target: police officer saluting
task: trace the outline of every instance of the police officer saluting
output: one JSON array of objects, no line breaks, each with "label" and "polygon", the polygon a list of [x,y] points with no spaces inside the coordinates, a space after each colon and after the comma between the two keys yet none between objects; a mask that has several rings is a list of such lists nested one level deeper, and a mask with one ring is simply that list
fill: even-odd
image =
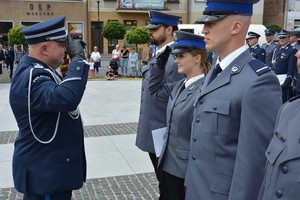
[{"label": "police officer saluting", "polygon": [[[72,190],[81,188],[86,178],[86,163],[83,139],[83,126],[78,106],[82,98],[86,85],[88,76],[89,66],[84,60],[83,42],[79,40],[73,40],[66,32],[64,25],[66,17],[62,16],[47,21],[41,22],[25,28],[20,31],[25,37],[26,41],[29,46],[28,54],[23,57],[17,68],[11,85],[10,94],[10,103],[19,128],[19,134],[14,144],[15,145],[13,157],[13,176],[15,187],[18,191],[24,194],[24,200],[55,200],[59,199],[67,200],[71,200]],[[55,70],[62,64],[65,50],[67,50],[72,62],[69,64],[68,71],[63,79]]]},{"label": "police officer saluting", "polygon": [[295,56],[297,50],[293,48],[289,42],[289,38],[288,33],[286,30],[281,30],[279,33],[279,41],[280,47],[277,48],[274,52],[274,61],[273,59],[275,75],[276,74],[277,75],[283,76],[281,83],[282,91],[282,101],[283,103],[287,101],[292,95],[292,84],[294,81],[294,76],[296,68],[297,63],[297,59]]},{"label": "police officer saluting", "polygon": [[[178,30],[178,21],[181,17],[167,13],[151,10],[149,11],[150,23],[145,27],[149,29],[150,37],[150,42],[157,47],[156,55],[152,57],[152,58],[146,67],[142,71],[142,78],[141,98],[140,111],[136,141],[136,146],[143,151],[148,152],[154,168],[157,177],[159,182],[159,189],[160,195],[159,199],[164,200],[170,199],[164,175],[161,167],[158,168],[158,159],[155,154],[154,145],[152,137],[152,131],[158,129],[162,128],[167,126],[166,121],[166,115],[167,101],[158,100],[151,96],[148,90],[150,74],[150,66],[156,65],[158,55],[165,51],[166,47],[169,46],[172,50],[174,46],[174,41],[173,32]],[[171,54],[163,65],[165,65],[165,73],[163,81],[165,83],[172,83],[184,78],[184,75],[177,73],[177,67],[174,56]]]},{"label": "police officer saluting", "polygon": [[274,51],[278,46],[274,41],[274,36],[275,32],[273,30],[267,29],[265,31],[265,36],[267,43],[264,43],[262,46],[263,50],[264,48],[266,52],[266,57],[265,62],[267,65],[267,66],[271,67],[272,71],[274,69],[272,61]]},{"label": "police officer saluting", "polygon": [[264,63],[265,63],[266,55],[266,51],[259,46],[258,42],[260,35],[254,32],[248,32],[248,38],[247,38],[249,42],[248,43],[249,47],[250,46],[249,50],[251,54],[254,58],[256,58]]}]

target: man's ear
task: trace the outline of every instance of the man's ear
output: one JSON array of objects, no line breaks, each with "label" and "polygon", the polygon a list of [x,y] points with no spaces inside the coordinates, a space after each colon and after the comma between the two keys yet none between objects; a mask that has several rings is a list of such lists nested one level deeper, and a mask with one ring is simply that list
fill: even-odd
[{"label": "man's ear", "polygon": [[233,22],[232,31],[233,36],[234,35],[238,33],[242,30],[243,24],[242,25],[241,21],[235,21]]},{"label": "man's ear", "polygon": [[45,43],[41,43],[40,47],[39,48],[41,54],[44,55],[48,55],[48,45]]}]

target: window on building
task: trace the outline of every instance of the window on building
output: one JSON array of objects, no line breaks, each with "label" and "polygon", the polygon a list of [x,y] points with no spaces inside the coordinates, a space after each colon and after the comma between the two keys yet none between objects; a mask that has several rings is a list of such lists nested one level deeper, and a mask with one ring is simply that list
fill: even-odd
[{"label": "window on building", "polygon": [[11,22],[0,22],[0,43],[5,44],[3,45],[7,45],[8,41],[8,31],[13,27],[13,23]]},{"label": "window on building", "polygon": [[83,23],[81,22],[71,22],[73,23],[68,23],[68,33],[74,37],[77,38],[82,38],[83,34],[82,36],[83,32]]},{"label": "window on building", "polygon": [[[137,26],[137,20],[124,20],[124,24],[127,31],[130,31],[133,26]],[[131,46],[135,46],[135,44],[129,44],[124,37],[124,43],[127,47]]]}]

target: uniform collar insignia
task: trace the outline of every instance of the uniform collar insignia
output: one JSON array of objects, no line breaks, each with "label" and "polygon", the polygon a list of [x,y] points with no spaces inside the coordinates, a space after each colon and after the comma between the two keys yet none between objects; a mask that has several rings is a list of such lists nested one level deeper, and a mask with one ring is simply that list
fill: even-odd
[{"label": "uniform collar insignia", "polygon": [[197,86],[195,84],[191,84],[188,88],[188,91],[195,90],[193,89]]},{"label": "uniform collar insignia", "polygon": [[241,70],[241,67],[236,64],[235,65],[231,67],[231,74],[235,74],[240,72],[239,71]]}]

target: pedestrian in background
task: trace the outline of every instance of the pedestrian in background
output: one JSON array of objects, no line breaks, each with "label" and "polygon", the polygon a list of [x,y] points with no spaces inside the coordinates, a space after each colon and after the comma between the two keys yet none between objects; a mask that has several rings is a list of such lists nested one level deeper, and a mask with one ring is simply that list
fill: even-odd
[{"label": "pedestrian in background", "polygon": [[[299,125],[300,117],[299,109],[300,105],[300,94],[284,104],[279,111],[274,131],[273,137],[265,154],[267,161],[265,171],[264,181],[261,188],[258,200],[283,199],[295,200],[300,198],[299,188],[300,160],[299,148],[300,146],[299,140],[300,136],[300,123]],[[296,52],[298,72],[298,82],[300,75],[300,50]]]},{"label": "pedestrian in background", "polygon": [[290,98],[293,96],[292,91],[292,87],[294,82],[295,84],[294,77],[297,63],[297,59],[295,56],[297,50],[293,48],[289,42],[289,38],[288,33],[286,30],[281,30],[279,33],[279,43],[280,47],[276,47],[278,48],[274,51],[274,58],[273,62],[274,67],[274,71],[276,75],[284,76],[282,79],[281,83],[282,93],[282,102],[285,103]]},{"label": "pedestrian in background", "polygon": [[131,77],[134,78],[136,74],[140,77],[141,75],[140,76],[140,71],[138,69],[138,54],[136,52],[134,47],[131,48],[131,53],[129,55],[129,59],[131,70]]},{"label": "pedestrian in background", "polygon": [[274,50],[279,46],[274,42],[274,36],[275,32],[273,30],[267,29],[263,32],[265,32],[265,38],[267,42],[262,45],[262,48],[265,49],[266,53],[266,57],[265,62],[267,66],[269,66],[274,72],[274,67],[272,62]]},{"label": "pedestrian in background", "polygon": [[93,65],[94,67],[94,73],[93,77],[99,77],[99,67],[101,67],[101,56],[97,46],[94,46],[94,51],[92,52],[90,58],[91,56],[91,61],[95,64]]},{"label": "pedestrian in background", "polygon": [[153,53],[153,49],[151,44],[148,48],[147,53],[146,60],[149,61],[151,60]]},{"label": "pedestrian in background", "polygon": [[123,44],[122,48],[120,56],[121,56],[121,66],[122,76],[127,75],[128,61],[129,54],[129,50],[125,48],[127,47],[124,45]]},{"label": "pedestrian in background", "polygon": [[[166,177],[166,181],[168,188],[171,200],[185,200],[185,190],[184,183],[190,146],[191,126],[193,117],[192,113],[194,108],[193,104],[195,95],[197,95],[203,83],[205,75],[207,74],[211,67],[205,47],[204,39],[202,36],[182,31],[175,31],[175,45],[174,49],[171,53],[176,55],[175,63],[178,65],[178,73],[185,74],[186,78],[173,83],[163,83],[163,80],[165,72],[165,65],[150,68],[149,91],[157,100],[168,101],[166,114],[167,118],[167,130],[164,137],[164,143],[158,165],[162,167]],[[167,48],[164,53],[160,55],[157,59],[164,59],[169,57],[167,56],[161,56],[168,53]],[[165,63],[168,61],[158,62],[161,63]]]},{"label": "pedestrian in background", "polygon": [[[84,146],[83,124],[78,107],[84,93],[88,76],[89,67],[84,60],[83,42],[79,39],[73,40],[70,35],[67,36],[65,28],[65,16],[61,16],[50,20],[45,21],[26,27],[19,32],[24,35],[29,48],[28,55],[25,55],[16,70],[10,89],[10,104],[19,128],[19,133],[14,144],[13,163],[13,176],[15,187],[18,191],[24,194],[23,200],[35,200],[56,199],[71,200],[72,191],[81,188],[86,179],[86,162]],[[64,62],[63,57],[66,49],[71,59],[65,78],[63,78],[57,74],[55,70]]]},{"label": "pedestrian in background", "polygon": [[[156,157],[152,135],[152,131],[162,128],[167,126],[166,121],[166,113],[167,101],[156,100],[155,98],[151,96],[148,90],[150,74],[150,66],[157,65],[157,59],[153,57],[145,68],[143,68],[142,75],[141,100],[140,111],[136,141],[136,146],[143,151],[148,152],[156,174],[159,184],[159,188],[160,200],[170,199],[165,177],[162,170],[162,167],[157,168],[158,160],[159,158]],[[149,29],[150,35],[150,42],[158,47],[155,56],[157,55],[165,50],[166,46],[170,46],[173,50],[174,44],[173,32],[178,30],[178,21],[181,17],[167,13],[151,10],[149,11],[150,23],[145,27]],[[185,77],[177,72],[177,67],[174,56],[170,55],[168,58],[167,63],[161,64],[161,66],[165,64],[165,68],[164,83],[172,83]]]},{"label": "pedestrian in background", "polygon": [[15,57],[13,47],[10,45],[9,45],[5,53],[6,53],[6,59],[5,57],[6,62],[5,60],[7,66],[7,70],[8,68],[10,72],[9,75],[10,79],[12,79],[14,70],[14,55]]},{"label": "pedestrian in background", "polygon": [[195,99],[193,116],[190,151],[185,182],[187,200],[229,200],[233,199],[240,200],[252,200],[257,199],[264,173],[265,159],[264,153],[271,139],[277,113],[281,105],[281,90],[277,77],[266,65],[252,56],[244,43],[250,23],[253,10],[253,4],[260,0],[208,0],[203,14],[196,22],[205,24],[202,31],[207,49],[218,54],[217,63],[208,74],[200,91]]},{"label": "pedestrian in background", "polygon": [[3,69],[5,61],[5,52],[3,48],[3,46],[4,45],[0,44],[0,84],[2,81],[2,77]]},{"label": "pedestrian in background", "polygon": [[25,54],[25,50],[23,49],[21,49],[21,45],[17,45],[17,49],[15,51],[15,56],[14,57],[16,65],[18,65],[20,61]]},{"label": "pedestrian in background", "polygon": [[266,55],[266,51],[260,47],[258,43],[260,35],[257,33],[251,31],[249,32],[248,33],[248,39],[247,37],[249,48],[250,54],[255,58],[259,60],[264,63],[265,63]]},{"label": "pedestrian in background", "polygon": [[112,60],[116,60],[118,64],[119,67],[120,65],[120,58],[121,52],[119,48],[120,48],[118,44],[117,43],[116,47],[112,52]]}]

